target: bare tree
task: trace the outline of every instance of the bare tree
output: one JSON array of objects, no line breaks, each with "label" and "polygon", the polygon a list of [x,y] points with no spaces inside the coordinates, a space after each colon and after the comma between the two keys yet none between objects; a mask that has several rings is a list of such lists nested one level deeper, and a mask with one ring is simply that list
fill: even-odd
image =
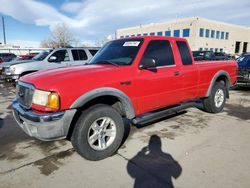
[{"label": "bare tree", "polygon": [[103,46],[106,42],[113,40],[115,38],[111,35],[107,35],[109,36],[106,36],[102,39],[101,40],[97,40],[95,43],[95,45],[99,47]]},{"label": "bare tree", "polygon": [[45,39],[41,41],[40,46],[44,48],[56,48],[57,46],[53,40],[49,39]]},{"label": "bare tree", "polygon": [[73,35],[69,30],[69,29],[66,24],[62,23],[63,24],[59,24],[55,25],[51,33],[51,37],[42,41],[41,42],[41,47],[49,48],[53,48],[66,47],[70,46],[74,43],[77,44],[77,40],[73,37]]}]

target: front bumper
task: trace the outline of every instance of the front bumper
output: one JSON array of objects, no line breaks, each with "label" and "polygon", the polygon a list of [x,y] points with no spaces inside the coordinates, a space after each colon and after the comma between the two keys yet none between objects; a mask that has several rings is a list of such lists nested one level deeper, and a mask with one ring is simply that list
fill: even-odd
[{"label": "front bumper", "polygon": [[237,80],[236,86],[237,85],[250,85],[250,69],[240,69],[238,73]]},{"label": "front bumper", "polygon": [[42,114],[38,114],[28,110],[26,110],[22,107],[20,105],[15,99],[12,104],[13,112],[14,117],[18,124],[22,129],[25,133],[32,137],[34,137],[38,139],[47,141],[51,140],[55,140],[62,139],[66,137],[68,133],[69,127],[76,111],[76,109],[74,109],[52,113]]},{"label": "front bumper", "polygon": [[20,75],[9,75],[3,74],[2,77],[2,79],[9,81],[14,81],[18,80]]},{"label": "front bumper", "polygon": [[249,75],[239,76],[238,75],[236,85],[250,85],[250,73]]}]

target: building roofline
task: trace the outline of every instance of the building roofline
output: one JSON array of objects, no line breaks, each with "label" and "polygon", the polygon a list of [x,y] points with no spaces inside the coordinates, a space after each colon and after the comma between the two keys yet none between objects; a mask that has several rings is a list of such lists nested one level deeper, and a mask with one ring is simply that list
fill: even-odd
[{"label": "building roofline", "polygon": [[188,17],[190,18],[185,18],[177,19],[165,22],[161,22],[146,24],[124,28],[117,29],[117,31],[124,31],[133,29],[137,29],[150,27],[155,26],[159,26],[167,24],[170,24],[178,22],[193,21],[198,21],[198,20],[211,22],[213,23],[222,24],[228,26],[238,27],[244,29],[250,30],[250,27],[242,26],[234,24],[224,22],[210,19],[205,18],[201,17]]},{"label": "building roofline", "polygon": [[249,31],[250,27],[244,26],[239,25],[225,22],[216,20],[209,19],[201,17],[195,17],[198,18],[200,20],[207,21],[219,24],[222,24],[228,26],[238,27],[244,29],[248,29]]}]

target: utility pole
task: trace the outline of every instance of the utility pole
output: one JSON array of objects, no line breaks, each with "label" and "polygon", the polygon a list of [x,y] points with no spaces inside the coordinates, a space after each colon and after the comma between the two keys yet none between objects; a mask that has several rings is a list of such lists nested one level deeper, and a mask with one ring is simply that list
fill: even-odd
[{"label": "utility pole", "polygon": [[3,30],[4,44],[6,45],[6,41],[5,28],[4,16],[2,16],[2,20]]}]

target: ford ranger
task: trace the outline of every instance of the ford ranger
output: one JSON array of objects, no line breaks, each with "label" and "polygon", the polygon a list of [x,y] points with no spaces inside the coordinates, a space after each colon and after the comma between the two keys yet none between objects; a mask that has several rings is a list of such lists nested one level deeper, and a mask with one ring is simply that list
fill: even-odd
[{"label": "ford ranger", "polygon": [[16,80],[17,80],[22,76],[41,70],[46,70],[48,69],[61,67],[65,66],[78,65],[87,63],[94,55],[98,50],[98,48],[60,48],[56,49],[52,49],[46,50],[36,56],[31,60],[21,61],[16,61],[2,64],[2,73],[4,78],[9,81]]},{"label": "ford ranger", "polygon": [[107,43],[97,53],[88,65],[48,70],[30,74],[20,78],[17,85],[16,97],[12,105],[15,118],[19,125],[28,135],[45,141],[66,138],[70,139],[75,150],[82,156],[90,160],[101,160],[115,153],[121,145],[124,135],[124,120],[128,119],[133,124],[139,125],[162,118],[167,115],[186,108],[195,106],[197,102],[203,103],[203,110],[212,113],[221,112],[229,95],[229,87],[235,83],[237,74],[237,65],[235,61],[210,61],[194,62],[188,43],[185,39],[168,37],[149,36],[119,39]]}]

